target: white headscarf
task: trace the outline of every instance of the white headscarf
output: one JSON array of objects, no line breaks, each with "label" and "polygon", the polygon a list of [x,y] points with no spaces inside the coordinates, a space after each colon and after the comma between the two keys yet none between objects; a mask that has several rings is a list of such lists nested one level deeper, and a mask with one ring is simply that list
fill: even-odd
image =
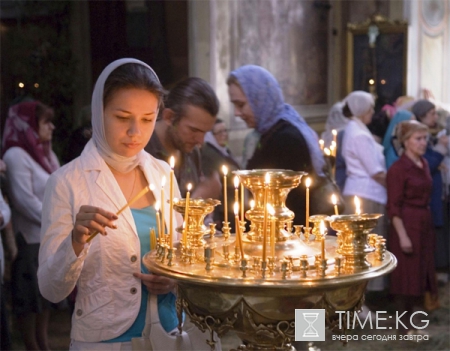
[{"label": "white headscarf", "polygon": [[104,123],[104,109],[103,102],[104,84],[111,73],[119,66],[129,63],[135,63],[143,65],[151,71],[159,83],[159,80],[156,74],[152,68],[143,62],[132,58],[126,58],[117,60],[109,64],[103,71],[98,78],[93,91],[91,107],[92,115],[91,119],[92,121],[93,135],[92,137],[95,144],[100,155],[105,161],[110,166],[119,172],[126,173],[134,169],[142,161],[145,154],[145,150],[141,150],[136,156],[130,157],[124,157],[113,152],[106,139]]},{"label": "white headscarf", "polygon": [[222,146],[219,144],[211,131],[209,131],[205,134],[204,143],[208,143],[215,147],[217,150],[221,152],[223,156],[228,157],[226,156],[231,156],[228,151],[227,147]]},{"label": "white headscarf", "polygon": [[353,116],[358,117],[362,116],[369,111],[369,110],[374,104],[374,100],[373,96],[369,93],[364,91],[354,91],[348,95],[344,100],[347,104]]}]

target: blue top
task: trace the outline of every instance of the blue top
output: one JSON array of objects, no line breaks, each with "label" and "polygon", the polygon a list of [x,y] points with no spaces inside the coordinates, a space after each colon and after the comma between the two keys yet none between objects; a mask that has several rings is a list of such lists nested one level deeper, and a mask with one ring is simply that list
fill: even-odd
[{"label": "blue top", "polygon": [[[157,238],[159,234],[156,225],[156,212],[153,206],[149,206],[141,209],[131,209],[137,230],[140,242],[141,259],[150,249],[150,229],[154,227]],[[165,331],[169,332],[176,328],[178,324],[178,320],[175,307],[176,296],[172,293],[165,294],[158,295],[158,312],[161,324]],[[142,284],[141,304],[140,309],[135,321],[128,330],[116,338],[104,341],[105,343],[120,342],[129,342],[132,338],[141,337],[145,324],[148,296],[147,288]],[[148,269],[141,263],[141,273],[148,273]]]},{"label": "blue top", "polygon": [[426,152],[423,157],[427,160],[430,172],[432,177],[433,183],[431,197],[430,208],[432,213],[433,221],[435,227],[442,227],[444,224],[444,216],[443,212],[442,191],[443,187],[442,185],[443,181],[441,172],[439,167],[443,160],[445,156],[438,152],[433,150],[430,141],[427,146]]},{"label": "blue top", "polygon": [[393,163],[399,159],[399,156],[392,143],[392,139],[397,136],[394,135],[396,126],[401,122],[411,120],[412,113],[406,110],[399,110],[394,116],[391,120],[388,127],[383,140],[384,152],[386,164],[387,169],[389,169]]}]

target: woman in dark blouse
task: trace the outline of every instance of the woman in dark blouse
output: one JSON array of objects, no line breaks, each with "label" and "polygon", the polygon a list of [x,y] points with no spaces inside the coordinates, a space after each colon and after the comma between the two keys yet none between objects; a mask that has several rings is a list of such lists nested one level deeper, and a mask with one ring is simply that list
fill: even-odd
[{"label": "woman in dark blouse", "polygon": [[[285,103],[281,89],[277,81],[270,72],[261,67],[253,65],[245,65],[231,72],[227,81],[230,100],[234,104],[235,114],[243,119],[249,128],[254,128],[261,136],[252,158],[247,162],[247,169],[288,169],[296,171],[304,171],[314,175],[324,176],[325,160],[319,147],[317,135],[291,105]],[[305,185],[301,185],[289,193],[286,202],[287,207],[295,213],[294,224],[305,224]]]},{"label": "woman in dark blouse", "polygon": [[414,330],[414,325],[410,325],[410,319],[414,306],[421,304],[426,291],[430,292],[433,298],[437,299],[437,288],[435,279],[434,254],[435,237],[429,205],[432,187],[432,180],[427,162],[423,156],[426,150],[428,129],[425,125],[415,121],[407,121],[399,123],[397,131],[397,137],[404,149],[402,156],[389,169],[387,174],[388,214],[391,220],[391,226],[388,240],[391,252],[398,258],[398,267],[391,273],[390,292],[396,296],[398,304],[397,310],[401,313],[407,311],[402,320],[406,328]]}]

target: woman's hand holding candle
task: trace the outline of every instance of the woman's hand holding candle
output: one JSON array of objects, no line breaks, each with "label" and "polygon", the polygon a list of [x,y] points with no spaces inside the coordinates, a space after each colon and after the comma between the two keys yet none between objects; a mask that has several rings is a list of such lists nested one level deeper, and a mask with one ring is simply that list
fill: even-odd
[{"label": "woman's hand holding candle", "polygon": [[[135,197],[134,197],[116,213],[116,217],[120,215],[123,211],[144,195],[149,191],[154,189],[153,183],[149,186],[144,187]],[[100,230],[96,230],[87,239],[86,242],[90,242],[99,232],[102,232]],[[104,232],[103,234],[104,236],[106,232]],[[75,222],[75,226],[76,228],[76,224]],[[86,234],[89,235],[89,234],[90,233]]]}]

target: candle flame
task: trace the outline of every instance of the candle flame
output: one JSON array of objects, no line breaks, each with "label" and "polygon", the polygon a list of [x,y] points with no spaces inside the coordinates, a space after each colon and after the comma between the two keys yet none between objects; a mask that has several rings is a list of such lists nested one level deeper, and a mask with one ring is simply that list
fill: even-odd
[{"label": "candle flame", "polygon": [[180,201],[179,200],[178,198],[173,198],[173,203],[176,204]]},{"label": "candle flame", "polygon": [[321,139],[320,138],[319,143],[322,147],[324,145],[324,141],[325,140]]},{"label": "candle flame", "polygon": [[324,221],[322,220],[320,223],[320,231],[321,235],[324,235],[326,230],[326,226]]},{"label": "candle flame", "polygon": [[239,187],[239,178],[240,177],[236,176],[234,178],[234,187],[237,188]]},{"label": "candle flame", "polygon": [[250,200],[249,205],[250,203],[250,208],[253,210],[255,206],[255,200],[251,199],[253,200]]},{"label": "candle flame", "polygon": [[238,215],[239,213],[239,204],[240,203],[236,202],[234,204],[234,211],[235,215]]},{"label": "candle flame", "polygon": [[265,184],[269,184],[270,182],[270,174],[267,172],[265,175]]},{"label": "candle flame", "polygon": [[164,187],[166,182],[166,178],[167,177],[163,176],[161,182],[161,186]]},{"label": "candle flame", "polygon": [[150,184],[150,190],[153,191],[154,191],[155,187],[154,184]]},{"label": "candle flame", "polygon": [[336,148],[336,143],[337,142],[333,141],[331,143],[330,149],[332,149]]},{"label": "candle flame", "polygon": [[160,209],[160,203],[161,202],[157,201],[156,200],[155,207],[156,212],[158,212]]},{"label": "candle flame", "polygon": [[327,148],[326,149],[325,147],[324,152],[327,156],[330,156],[331,154],[330,150]]},{"label": "candle flame", "polygon": [[361,207],[360,209],[361,204],[359,199],[356,195],[354,198],[355,209],[355,213],[358,215],[362,214],[361,213]]},{"label": "candle flame", "polygon": [[332,204],[335,205],[337,204],[337,196],[334,194],[332,194],[331,199]]},{"label": "candle flame", "polygon": [[192,188],[192,184],[190,183],[188,183],[187,188],[187,189],[189,192]]},{"label": "candle flame", "polygon": [[170,167],[173,169],[174,169],[175,161],[175,160],[174,156],[171,156],[169,160]]},{"label": "candle flame", "polygon": [[307,177],[309,178],[306,178],[305,182],[305,186],[308,188],[309,188],[312,182],[311,178]]},{"label": "candle flame", "polygon": [[225,176],[228,174],[228,169],[224,164],[222,167],[222,171]]},{"label": "candle flame", "polygon": [[275,211],[274,207],[271,204],[267,204],[267,208],[268,212],[271,216],[274,216],[275,215]]},{"label": "candle flame", "polygon": [[334,129],[332,131],[333,136],[336,136],[337,135],[337,131],[338,130]]}]

